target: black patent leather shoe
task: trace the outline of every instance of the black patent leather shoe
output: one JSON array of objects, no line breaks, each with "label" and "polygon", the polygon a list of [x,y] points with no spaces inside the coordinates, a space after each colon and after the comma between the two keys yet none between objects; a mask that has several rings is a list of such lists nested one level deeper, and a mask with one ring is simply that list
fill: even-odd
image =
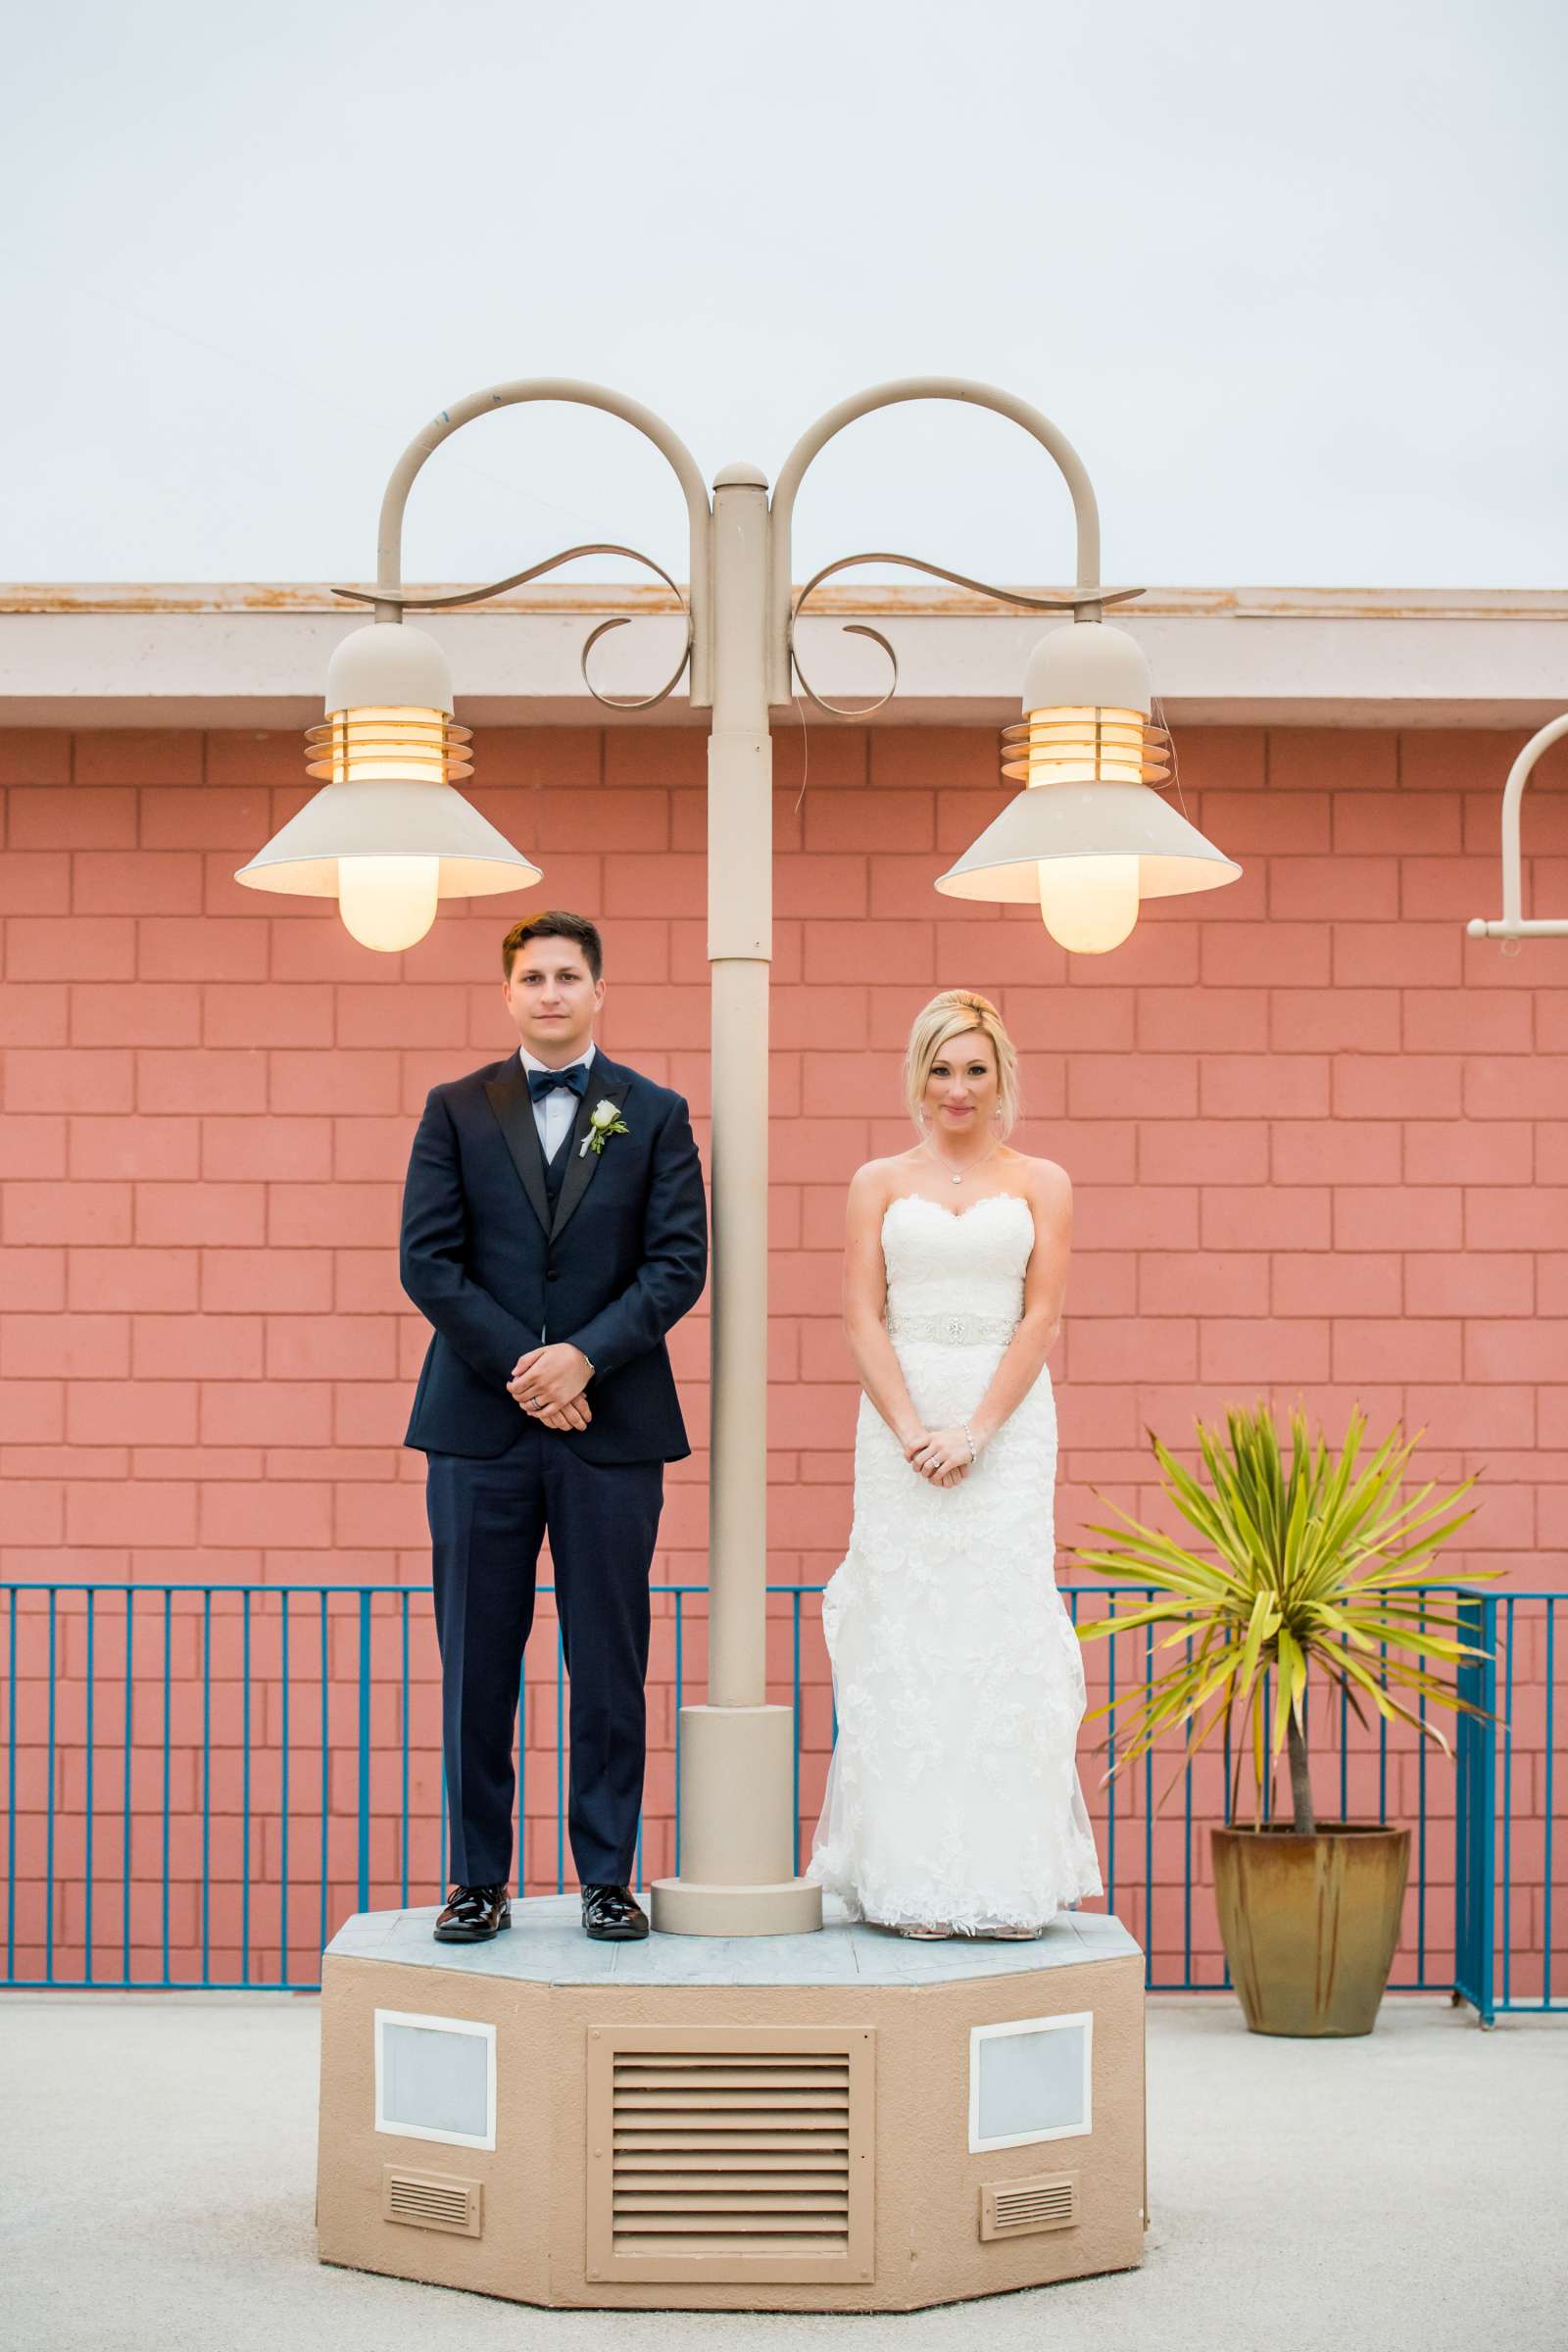
[{"label": "black patent leather shoe", "polygon": [[585,1933],[593,1939],[620,1940],[641,1939],[650,1934],[650,1921],[627,1886],[590,1884],[582,1888],[582,1919]]},{"label": "black patent leather shoe", "polygon": [[504,1885],[467,1886],[456,1885],[433,1929],[434,1939],[446,1942],[474,1942],[488,1939],[512,1925],[509,1889]]}]

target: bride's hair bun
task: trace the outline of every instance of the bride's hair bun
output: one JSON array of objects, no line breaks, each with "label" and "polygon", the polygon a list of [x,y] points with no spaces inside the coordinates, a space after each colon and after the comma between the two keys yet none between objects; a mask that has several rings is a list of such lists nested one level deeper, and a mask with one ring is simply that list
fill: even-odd
[{"label": "bride's hair bun", "polygon": [[920,1129],[920,1110],[934,1061],[953,1038],[975,1030],[984,1033],[991,1042],[998,1071],[1002,1136],[1009,1134],[1020,1112],[1016,1052],[999,1011],[986,997],[971,991],[954,989],[941,992],[922,1008],[911,1026],[904,1063],[905,1096],[912,1121]]}]

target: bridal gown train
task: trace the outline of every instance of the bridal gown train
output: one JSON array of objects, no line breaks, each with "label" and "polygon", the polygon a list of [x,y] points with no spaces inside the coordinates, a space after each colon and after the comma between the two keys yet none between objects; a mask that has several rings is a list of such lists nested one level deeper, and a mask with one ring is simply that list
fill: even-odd
[{"label": "bridal gown train", "polygon": [[[848,1554],[823,1591],[823,1620],[838,1711],[837,1738],[807,1876],[845,1899],[853,1914],[892,1926],[946,1923],[958,1932],[1044,1927],[1058,1909],[1103,1889],[1074,1752],[1087,1696],[1080,1645],[1054,1578],[1056,1405],[1046,1368],[956,1487],[938,1488],[909,1466],[894,1434],[862,1394],[856,1436],[854,1515]],[[881,1235],[887,1273],[886,1321],[915,1410],[928,1429],[959,1423],[978,1407],[1021,1314],[1024,1274],[1036,1237],[1028,1200],[1003,1193],[956,1213],[921,1196],[900,1196],[886,1208]]]}]

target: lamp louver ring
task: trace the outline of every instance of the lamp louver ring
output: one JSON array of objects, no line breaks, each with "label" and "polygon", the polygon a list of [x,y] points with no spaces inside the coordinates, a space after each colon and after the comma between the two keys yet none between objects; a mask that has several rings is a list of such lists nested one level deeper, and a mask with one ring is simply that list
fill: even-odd
[{"label": "lamp louver ring", "polygon": [[372,777],[450,782],[472,774],[471,731],[439,710],[363,709],[340,710],[306,731],[307,774],[325,781],[350,781]]},{"label": "lamp louver ring", "polygon": [[1002,730],[1002,773],[1007,780],[1048,784],[1055,771],[1065,780],[1167,783],[1171,774],[1171,743],[1169,733],[1135,710],[1089,708],[1039,710]]}]

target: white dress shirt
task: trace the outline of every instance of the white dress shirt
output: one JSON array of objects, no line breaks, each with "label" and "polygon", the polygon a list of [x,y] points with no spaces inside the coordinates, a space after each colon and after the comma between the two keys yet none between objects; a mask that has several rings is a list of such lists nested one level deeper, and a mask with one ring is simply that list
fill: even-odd
[{"label": "white dress shirt", "polygon": [[[567,1088],[553,1088],[544,1096],[532,1102],[531,1106],[544,1156],[547,1161],[553,1158],[575,1121],[579,1098]],[[542,1071],[550,1067],[519,1046],[519,1058],[526,1071]],[[589,1066],[594,1059],[596,1049],[591,1042],[587,1051],[572,1063],[561,1067]]]}]

